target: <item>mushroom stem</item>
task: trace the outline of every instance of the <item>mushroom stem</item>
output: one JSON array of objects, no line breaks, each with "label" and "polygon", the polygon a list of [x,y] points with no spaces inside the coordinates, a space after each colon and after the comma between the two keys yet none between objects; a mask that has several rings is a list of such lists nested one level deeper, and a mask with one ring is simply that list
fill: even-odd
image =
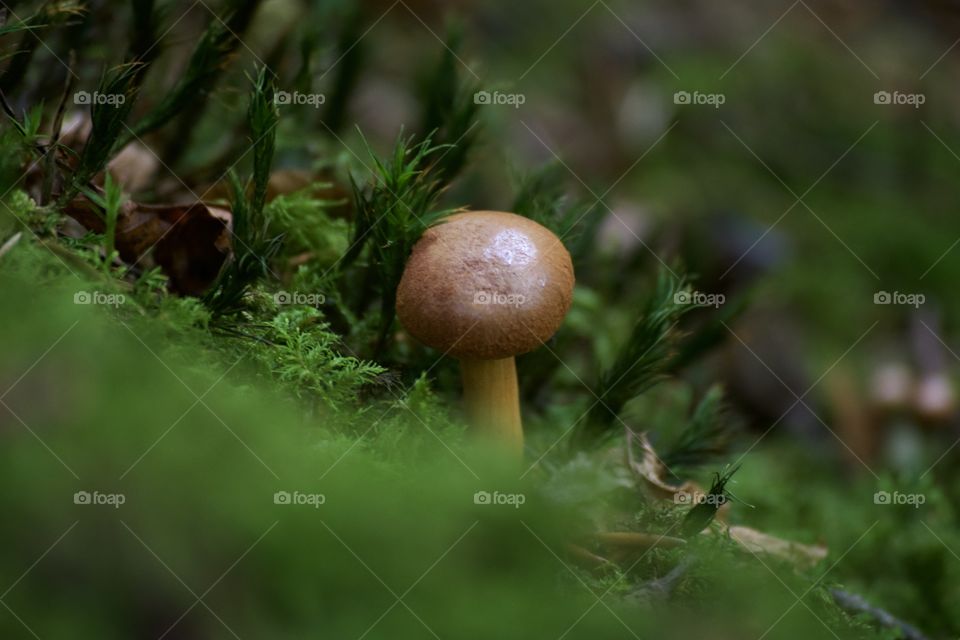
[{"label": "mushroom stem", "polygon": [[469,423],[477,436],[489,441],[496,443],[512,452],[518,459],[522,457],[523,449],[523,435],[519,404],[519,396],[516,370],[514,357],[487,360],[475,359],[460,359],[466,411]]}]

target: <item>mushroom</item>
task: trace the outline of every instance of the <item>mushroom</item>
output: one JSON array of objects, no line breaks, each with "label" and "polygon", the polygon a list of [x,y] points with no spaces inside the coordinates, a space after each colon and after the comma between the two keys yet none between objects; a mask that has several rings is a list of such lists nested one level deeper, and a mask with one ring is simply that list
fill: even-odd
[{"label": "mushroom", "polygon": [[914,408],[921,421],[927,424],[933,425],[942,424],[950,420],[956,409],[956,397],[950,377],[943,371],[928,374],[919,381],[916,388],[914,399]]},{"label": "mushroom", "polygon": [[574,276],[570,255],[555,234],[530,219],[506,212],[479,211],[454,214],[427,230],[413,248],[398,288],[396,308],[399,320],[411,335],[426,345],[456,357],[460,362],[467,419],[473,432],[522,457],[523,439],[515,361],[515,356],[534,350],[555,334],[571,304]]},{"label": "mushroom", "polygon": [[907,365],[896,361],[882,364],[873,371],[870,382],[870,396],[877,408],[885,412],[893,412],[900,411],[909,406],[910,400],[914,390],[914,384],[913,373]]}]

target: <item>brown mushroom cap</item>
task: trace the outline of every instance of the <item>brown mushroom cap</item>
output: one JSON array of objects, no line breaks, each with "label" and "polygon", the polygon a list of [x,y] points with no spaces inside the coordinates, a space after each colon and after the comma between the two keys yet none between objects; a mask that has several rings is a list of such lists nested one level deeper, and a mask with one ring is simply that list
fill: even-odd
[{"label": "brown mushroom cap", "polygon": [[452,215],[425,232],[413,249],[397,291],[397,314],[405,329],[421,342],[458,358],[491,359],[510,357],[536,349],[556,332],[571,304],[574,276],[570,255],[561,242],[552,232],[530,219],[506,212],[478,211]]}]

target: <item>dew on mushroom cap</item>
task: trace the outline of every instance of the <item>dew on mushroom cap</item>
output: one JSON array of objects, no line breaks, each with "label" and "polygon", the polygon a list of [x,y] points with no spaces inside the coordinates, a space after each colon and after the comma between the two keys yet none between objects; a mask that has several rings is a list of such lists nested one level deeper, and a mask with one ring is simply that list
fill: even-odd
[{"label": "dew on mushroom cap", "polygon": [[531,264],[536,260],[538,253],[535,245],[526,234],[513,229],[506,229],[496,233],[489,245],[483,249],[483,257],[492,261],[497,261],[505,265],[518,266],[523,266]]}]

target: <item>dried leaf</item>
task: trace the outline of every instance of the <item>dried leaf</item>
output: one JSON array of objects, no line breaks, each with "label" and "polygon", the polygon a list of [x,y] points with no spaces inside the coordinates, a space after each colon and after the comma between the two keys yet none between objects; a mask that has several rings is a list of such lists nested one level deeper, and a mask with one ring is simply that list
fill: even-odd
[{"label": "dried leaf", "polygon": [[600,543],[612,547],[645,550],[658,546],[665,548],[674,548],[685,545],[686,541],[682,539],[658,534],[635,532],[600,532],[594,535]]},{"label": "dried leaf", "polygon": [[568,554],[575,564],[581,567],[589,570],[604,569],[611,568],[615,566],[612,562],[578,545],[568,542],[565,546]]},{"label": "dried leaf", "polygon": [[[672,499],[679,493],[684,492],[691,495],[696,492],[704,493],[699,487],[691,482],[686,482],[676,485],[668,483],[665,479],[668,474],[668,470],[651,445],[645,432],[637,434],[628,429],[626,443],[627,465],[635,474],[644,480],[647,485],[658,498]],[[634,456],[634,441],[638,442],[641,453],[639,461]]]},{"label": "dried leaf", "polygon": [[[129,263],[151,264],[150,260],[161,267],[170,280],[173,290],[190,295],[200,295],[213,283],[230,251],[230,214],[228,210],[209,206],[201,202],[181,205],[145,205],[128,201],[123,205],[118,217],[116,232],[116,246],[122,260]],[[76,198],[65,207],[64,212],[88,229],[97,232],[104,232],[104,221],[95,205],[83,196]]]},{"label": "dried leaf", "polygon": [[[329,214],[333,217],[349,217],[350,213],[351,193],[341,185],[331,170],[312,171],[289,169],[277,169],[271,173],[268,184],[266,201],[270,202],[279,196],[291,194],[312,187],[314,198],[330,201]],[[229,198],[232,194],[228,179],[223,179],[216,183],[208,186],[197,192],[205,194],[204,199],[215,201]]]},{"label": "dried leaf", "polygon": [[[138,141],[133,141],[122,148],[107,165],[107,170],[116,182],[128,193],[135,193],[149,187],[153,182],[161,164],[159,158],[145,145]],[[86,143],[92,128],[89,114],[84,112],[73,112],[65,118],[59,143],[79,153]],[[98,185],[102,185],[105,179],[101,173],[93,181]],[[74,161],[73,156],[65,156],[68,165],[72,165]]]},{"label": "dried leaf", "polygon": [[[134,141],[123,147],[107,165],[107,170],[113,178],[115,182],[121,186],[125,192],[134,193],[144,190],[151,185],[160,166],[160,162],[156,155],[141,143]],[[97,184],[102,184],[102,178],[97,178]]]}]

